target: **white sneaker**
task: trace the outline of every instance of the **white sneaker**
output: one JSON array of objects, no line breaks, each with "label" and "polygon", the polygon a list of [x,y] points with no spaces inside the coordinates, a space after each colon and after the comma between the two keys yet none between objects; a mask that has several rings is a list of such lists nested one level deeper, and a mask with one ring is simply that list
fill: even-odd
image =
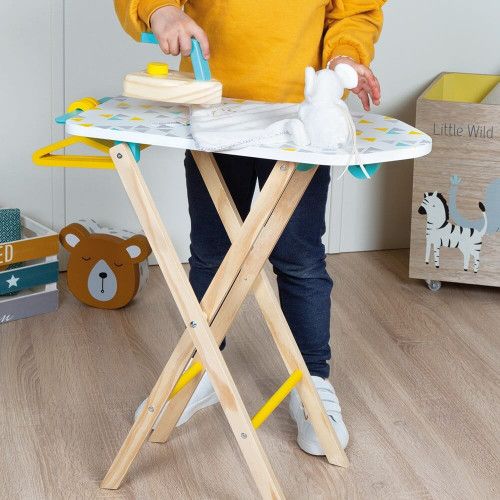
[{"label": "white sneaker", "polygon": [[[297,443],[302,450],[312,455],[325,455],[325,454],[317,438],[310,420],[306,416],[300,398],[295,389],[290,392],[289,411],[291,416],[297,424],[298,430]],[[349,434],[342,418],[340,405],[334,389],[329,381],[317,376],[311,376],[321,399],[342,447],[345,449],[348,443],[349,438]]]},{"label": "white sneaker", "polygon": [[[196,412],[204,408],[218,403],[218,399],[211,382],[206,372],[205,372],[185,409],[180,418],[176,426],[179,427],[189,420]],[[147,400],[144,400],[135,411],[134,421],[137,419],[145,405]],[[168,402],[153,425],[153,429],[155,429],[159,420],[168,407]]]}]

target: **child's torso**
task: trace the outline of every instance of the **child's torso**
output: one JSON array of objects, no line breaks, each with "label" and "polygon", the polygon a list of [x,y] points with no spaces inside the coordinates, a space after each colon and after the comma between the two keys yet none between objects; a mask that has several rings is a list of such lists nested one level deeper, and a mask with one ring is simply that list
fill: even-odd
[{"label": "child's torso", "polygon": [[[318,69],[321,63],[322,41],[326,8],[329,0],[275,0],[271,2],[264,2],[244,0],[188,0],[184,11],[197,22],[206,32],[209,39],[211,56],[210,63],[213,77],[222,80],[224,96],[231,97],[281,102],[297,102],[303,100],[304,70],[306,66],[312,66]],[[185,59],[181,65],[182,69],[189,70],[190,62]]]}]

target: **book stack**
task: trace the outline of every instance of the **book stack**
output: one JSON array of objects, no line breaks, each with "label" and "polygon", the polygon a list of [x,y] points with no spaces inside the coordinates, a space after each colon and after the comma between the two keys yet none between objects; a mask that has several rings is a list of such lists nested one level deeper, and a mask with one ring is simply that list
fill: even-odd
[{"label": "book stack", "polygon": [[58,306],[58,291],[57,287],[58,273],[58,262],[57,255],[59,244],[57,233],[27,217],[21,216],[19,209],[2,208],[0,212],[0,324],[49,312],[56,310]]}]

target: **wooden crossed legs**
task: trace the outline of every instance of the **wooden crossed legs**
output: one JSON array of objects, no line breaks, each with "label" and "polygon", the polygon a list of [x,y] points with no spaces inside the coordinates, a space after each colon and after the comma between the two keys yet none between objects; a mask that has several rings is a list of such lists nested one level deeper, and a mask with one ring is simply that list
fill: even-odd
[{"label": "wooden crossed legs", "polygon": [[[151,432],[153,426],[173,389],[193,355],[207,371],[232,430],[263,498],[285,498],[225,362],[219,347],[246,296],[252,289],[289,373],[299,370],[302,376],[296,387],[320,442],[330,463],[346,467],[348,460],[338,441],[268,279],[262,268],[280,236],[315,172],[316,167],[304,172],[296,171],[296,165],[288,162],[277,162],[254,206],[243,224],[212,154],[192,152],[211,197],[232,242],[231,246],[201,302],[198,302],[161,219],[144,180],[128,146],[121,144],[111,149],[110,154],[182,317],[187,326],[149,396],[143,411],[135,422],[101,484],[102,488],[115,489],[119,487],[138,451]],[[169,406],[151,436],[151,441],[162,442],[167,440],[203,374],[202,370],[169,402]]]}]

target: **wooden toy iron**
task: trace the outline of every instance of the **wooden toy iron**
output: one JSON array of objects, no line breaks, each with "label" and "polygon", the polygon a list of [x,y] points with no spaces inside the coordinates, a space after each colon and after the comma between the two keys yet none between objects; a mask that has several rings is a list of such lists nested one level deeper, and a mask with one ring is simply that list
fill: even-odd
[{"label": "wooden toy iron", "polygon": [[[191,58],[194,74],[176,71],[169,71],[167,63],[157,62],[148,63],[146,70],[129,74],[125,76],[123,87],[124,96],[157,101],[186,104],[217,104],[221,102],[222,94],[222,84],[218,81],[211,78],[208,62],[203,57],[199,43],[196,39],[192,38]],[[148,43],[158,43],[153,33],[142,33],[141,41]]]}]

